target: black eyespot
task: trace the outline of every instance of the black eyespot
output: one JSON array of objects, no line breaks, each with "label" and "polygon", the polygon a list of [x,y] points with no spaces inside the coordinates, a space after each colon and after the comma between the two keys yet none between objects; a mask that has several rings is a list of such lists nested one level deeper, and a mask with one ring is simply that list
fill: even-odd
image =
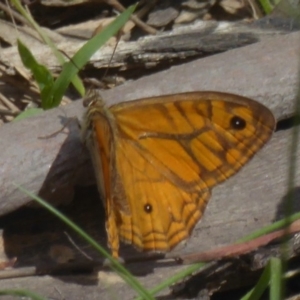
[{"label": "black eyespot", "polygon": [[230,125],[232,129],[241,130],[245,128],[246,126],[246,121],[242,118],[237,116],[233,116],[235,117],[232,117],[230,121]]},{"label": "black eyespot", "polygon": [[152,205],[151,205],[147,203],[147,204],[144,205],[144,209],[146,213],[151,213],[153,208],[152,209]]}]

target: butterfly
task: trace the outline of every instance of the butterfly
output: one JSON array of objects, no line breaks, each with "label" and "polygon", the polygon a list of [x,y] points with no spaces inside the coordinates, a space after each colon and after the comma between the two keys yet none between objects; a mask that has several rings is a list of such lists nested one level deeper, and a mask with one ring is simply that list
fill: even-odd
[{"label": "butterfly", "polygon": [[186,240],[201,217],[211,196],[212,188],[238,172],[270,138],[274,130],[276,122],[271,111],[260,103],[238,95],[218,92],[193,92],[152,97],[118,104],[107,107],[97,91],[90,91],[85,99],[87,109],[84,117],[82,135],[84,141],[90,151],[95,171],[98,188],[104,203],[106,214],[106,228],[108,236],[108,243],[113,257],[118,258],[120,240],[133,245],[141,251],[166,252],[171,250],[182,241]]}]

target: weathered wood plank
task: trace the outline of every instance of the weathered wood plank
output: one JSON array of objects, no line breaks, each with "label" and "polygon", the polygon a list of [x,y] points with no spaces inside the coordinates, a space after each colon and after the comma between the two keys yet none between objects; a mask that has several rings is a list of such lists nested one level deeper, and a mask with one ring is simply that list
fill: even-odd
[{"label": "weathered wood plank", "polygon": [[[134,68],[142,66],[150,66],[152,67],[161,63],[180,61],[187,58],[193,58],[206,56],[262,41],[267,38],[288,33],[299,30],[298,23],[291,20],[271,17],[267,17],[252,23],[243,21],[237,22],[198,21],[193,24],[184,26],[180,26],[170,31],[158,33],[159,34],[141,38],[136,41],[126,42],[120,42],[118,46],[118,50],[110,63],[111,56],[113,51],[113,46],[107,46],[103,47],[93,55],[90,64],[99,69],[106,68],[109,61],[111,66],[126,68]],[[27,33],[23,33],[21,28],[19,33],[21,36],[21,40],[25,42],[31,50],[37,60],[42,64],[51,69],[61,69],[57,62],[57,60],[49,47],[38,40],[32,39]],[[63,49],[68,57],[72,57],[84,43],[82,39],[66,38],[58,33],[51,32],[50,35],[56,42],[57,49]],[[1,50],[0,59],[11,63],[16,67],[23,67],[16,46]],[[15,38],[13,33],[11,40],[20,38],[18,34]]]},{"label": "weathered wood plank", "polygon": [[[109,104],[146,97],[178,92],[202,90],[215,90],[235,93],[256,99],[269,107],[279,120],[293,113],[298,71],[299,33],[294,33],[288,35],[274,38],[249,46],[175,67],[163,72],[158,73],[124,85],[107,92],[103,92],[103,96]],[[0,130],[0,176],[1,180],[0,213],[6,213],[27,202],[23,195],[13,187],[12,182],[20,184],[36,193],[45,185],[49,185],[48,190],[54,192],[53,187],[58,191],[53,196],[57,202],[61,201],[57,194],[63,193],[65,200],[73,188],[75,169],[86,165],[87,157],[81,147],[77,122],[73,121],[69,125],[70,134],[61,133],[51,138],[45,139],[38,139],[61,129],[63,123],[75,116],[81,118],[83,109],[80,101],[65,107],[52,110],[31,119],[5,125]],[[51,199],[51,193],[47,198]]]},{"label": "weathered wood plank", "polygon": [[[103,94],[110,104],[149,96],[195,90],[215,90],[240,94],[257,99],[272,109],[277,118],[283,118],[292,114],[296,92],[299,61],[299,33],[274,38],[249,46],[175,67],[163,72],[130,83]],[[271,141],[239,174],[213,190],[213,196],[203,219],[198,225],[187,245],[181,252],[187,252],[206,249],[231,242],[263,225],[270,224],[276,217],[287,192],[286,188],[288,171],[289,147],[291,139],[291,130],[276,132]],[[82,114],[81,103],[77,102],[67,107],[53,110],[33,119],[6,125],[0,129],[0,176],[1,180],[0,213],[4,214],[15,209],[29,201],[15,189],[10,182],[16,182],[37,193],[46,179],[61,193],[66,189],[65,195],[73,196],[71,192],[74,182],[74,170],[80,165],[86,165],[86,156],[77,161],[82,151],[79,139],[78,128],[74,122],[71,127],[71,135],[59,134],[50,139],[43,140],[37,139],[59,129],[64,118]],[[139,278],[147,287],[151,287],[183,267],[177,266],[170,267],[146,263],[131,266],[136,269],[148,269],[147,275]],[[101,299],[109,299],[112,288],[117,297],[121,294],[123,299],[130,299],[134,293],[127,287],[119,283],[112,283],[111,287],[103,289],[106,280],[102,278],[99,283],[96,279],[94,288],[85,289],[93,295],[101,295]],[[38,279],[19,279],[0,281],[0,288],[26,285],[32,289],[49,297],[53,295],[53,291],[44,289],[46,277]],[[68,284],[59,284],[59,288],[63,294],[70,294]],[[50,177],[47,173],[54,161],[57,168]],[[18,255],[19,262],[28,262],[28,256],[22,258],[22,250]],[[73,285],[76,295],[80,295],[81,285]],[[300,171],[297,170],[296,184],[300,182]],[[128,247],[124,253],[132,253]],[[51,279],[56,286],[57,280]],[[45,249],[49,242],[45,240]],[[299,152],[295,156],[300,159]]]}]

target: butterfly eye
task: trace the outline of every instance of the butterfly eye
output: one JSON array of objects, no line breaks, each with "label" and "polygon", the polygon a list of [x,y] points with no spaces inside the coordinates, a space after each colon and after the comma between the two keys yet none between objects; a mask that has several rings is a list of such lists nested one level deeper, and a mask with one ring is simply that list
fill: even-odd
[{"label": "butterfly eye", "polygon": [[152,205],[147,203],[147,204],[144,205],[144,211],[147,213],[151,213],[152,211]]},{"label": "butterfly eye", "polygon": [[232,129],[241,130],[245,128],[246,126],[246,121],[242,118],[237,116],[233,116],[235,117],[232,117],[230,121],[230,125]]}]

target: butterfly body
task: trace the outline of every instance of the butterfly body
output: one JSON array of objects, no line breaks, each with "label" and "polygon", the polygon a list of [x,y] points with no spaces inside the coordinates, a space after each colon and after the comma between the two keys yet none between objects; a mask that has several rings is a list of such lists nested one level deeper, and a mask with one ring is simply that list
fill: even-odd
[{"label": "butterfly body", "polygon": [[85,119],[84,139],[91,153],[96,173],[99,190],[105,203],[108,240],[113,256],[118,257],[119,240],[132,244],[142,251],[167,252],[180,242],[188,238],[197,222],[202,216],[211,194],[211,188],[236,173],[270,138],[276,123],[272,114],[267,108],[253,100],[236,95],[214,92],[193,92],[144,99],[122,103],[107,108],[100,97],[95,93],[91,95]]}]

